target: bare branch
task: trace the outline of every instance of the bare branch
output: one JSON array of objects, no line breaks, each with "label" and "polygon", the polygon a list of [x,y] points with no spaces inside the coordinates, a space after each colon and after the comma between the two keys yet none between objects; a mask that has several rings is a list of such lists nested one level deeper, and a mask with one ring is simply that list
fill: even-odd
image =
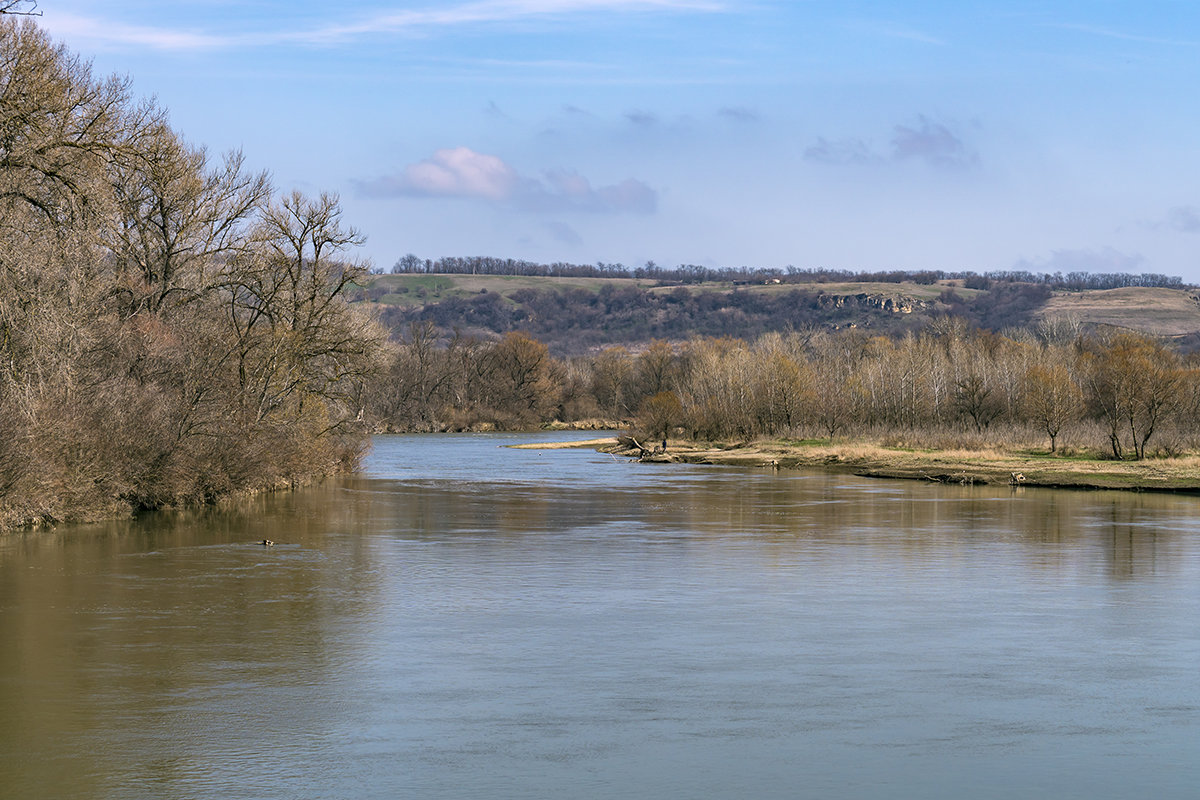
[{"label": "bare branch", "polygon": [[0,0],[0,14],[5,14],[17,16],[42,16],[42,12],[38,8],[37,0]]}]

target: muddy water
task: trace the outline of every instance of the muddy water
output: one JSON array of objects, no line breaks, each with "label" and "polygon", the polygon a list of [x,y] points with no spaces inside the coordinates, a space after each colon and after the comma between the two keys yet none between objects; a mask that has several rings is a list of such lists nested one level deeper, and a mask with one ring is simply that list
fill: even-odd
[{"label": "muddy water", "polygon": [[600,798],[1191,797],[1200,783],[1200,499],[1176,496],[932,486],[834,475],[632,463],[587,451],[524,451],[497,446],[538,436],[381,437],[362,476],[218,511],[0,537],[0,796],[7,798]]}]

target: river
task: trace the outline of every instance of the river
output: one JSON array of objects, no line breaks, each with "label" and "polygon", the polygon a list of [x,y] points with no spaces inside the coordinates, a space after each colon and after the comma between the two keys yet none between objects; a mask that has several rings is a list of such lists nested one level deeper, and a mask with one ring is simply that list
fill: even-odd
[{"label": "river", "polygon": [[0,536],[0,798],[1064,798],[1193,797],[1200,782],[1200,499],[1189,496],[931,485],[823,473],[635,463],[587,450],[513,450],[501,444],[582,437],[571,434],[380,436],[360,475],[216,510]]}]

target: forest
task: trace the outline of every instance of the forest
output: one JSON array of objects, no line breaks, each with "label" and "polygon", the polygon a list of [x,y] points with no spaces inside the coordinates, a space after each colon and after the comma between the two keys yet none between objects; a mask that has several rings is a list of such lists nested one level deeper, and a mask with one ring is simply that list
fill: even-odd
[{"label": "forest", "polygon": [[1002,336],[948,315],[920,331],[890,337],[856,329],[821,329],[765,334],[751,341],[724,337],[697,337],[678,346],[659,340],[636,352],[616,346],[587,357],[554,358],[545,344],[516,331],[492,343],[458,336],[440,345],[432,322],[415,322],[394,348],[387,374],[372,386],[369,408],[380,425],[391,430],[452,430],[531,427],[554,421],[582,421],[595,427],[627,427],[651,438],[684,437],[708,441],[746,441],[757,437],[871,439],[905,447],[940,448],[1029,447],[1050,454],[1084,451],[1110,459],[1139,459],[1196,450],[1200,407],[1200,367],[1151,337],[1129,332],[1087,333],[1069,322],[1049,323]]},{"label": "forest", "polygon": [[133,95],[128,78],[94,76],[89,65],[47,36],[33,21],[0,14],[0,527],[87,519],[217,499],[231,494],[289,485],[354,466],[369,441],[363,415],[366,380],[384,365],[377,322],[346,305],[342,290],[364,271],[350,253],[363,237],[342,221],[337,197],[276,192],[266,174],[247,172],[239,152],[215,157],[175,133],[163,108]]}]

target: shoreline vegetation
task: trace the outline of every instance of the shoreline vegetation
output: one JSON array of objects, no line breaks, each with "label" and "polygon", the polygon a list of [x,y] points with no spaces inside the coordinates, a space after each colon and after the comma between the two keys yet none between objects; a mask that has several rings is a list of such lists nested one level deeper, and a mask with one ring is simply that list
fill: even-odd
[{"label": "shoreline vegetation", "polygon": [[369,266],[352,255],[365,238],[342,220],[338,197],[277,191],[266,172],[250,172],[240,151],[216,157],[181,137],[156,101],[135,98],[128,78],[93,76],[90,64],[52,40],[33,18],[0,17],[0,241],[0,530],[100,520],[151,510],[211,505],[228,498],[292,487],[356,467],[370,440],[363,393],[383,364],[385,334],[372,317],[346,303],[345,291]]},{"label": "shoreline vegetation", "polygon": [[731,443],[669,440],[666,452],[627,435],[574,441],[513,445],[517,449],[551,449],[588,448],[649,463],[709,464],[774,470],[815,469],[867,477],[916,480],[957,485],[1006,485],[1027,487],[1200,493],[1200,455],[1136,461],[1103,460],[1089,456],[1058,456],[1030,451],[973,450],[919,450],[886,446],[860,441],[835,442],[770,439]]}]

